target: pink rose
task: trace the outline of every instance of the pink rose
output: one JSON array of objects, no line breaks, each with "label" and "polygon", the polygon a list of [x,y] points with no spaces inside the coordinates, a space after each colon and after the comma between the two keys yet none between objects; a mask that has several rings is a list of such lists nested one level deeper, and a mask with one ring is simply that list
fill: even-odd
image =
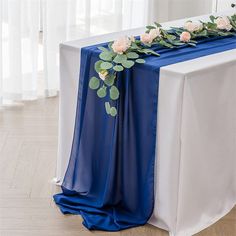
[{"label": "pink rose", "polygon": [[122,54],[130,47],[131,43],[130,39],[128,37],[124,37],[122,38],[121,38],[115,41],[114,42],[111,47],[112,47],[113,51],[118,54]]},{"label": "pink rose", "polygon": [[227,19],[229,18],[225,16],[223,17],[219,17],[216,19],[215,19],[214,23],[216,23],[218,29],[223,30],[225,30],[230,31],[232,28],[232,26],[229,19]]},{"label": "pink rose", "polygon": [[190,32],[194,32],[199,31],[203,29],[203,24],[199,22],[193,22],[189,21],[185,23],[184,28],[184,29],[189,31]]},{"label": "pink rose", "polygon": [[152,43],[153,39],[151,35],[149,33],[145,33],[141,35],[140,38],[141,42],[145,44],[150,43]]},{"label": "pink rose", "polygon": [[180,41],[185,42],[189,42],[191,39],[191,34],[188,32],[185,31],[181,33],[183,34],[180,35]]}]

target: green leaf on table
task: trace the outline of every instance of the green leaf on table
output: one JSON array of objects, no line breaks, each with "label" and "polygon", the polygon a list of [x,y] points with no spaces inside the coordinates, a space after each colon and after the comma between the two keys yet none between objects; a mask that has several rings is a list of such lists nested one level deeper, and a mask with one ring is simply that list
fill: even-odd
[{"label": "green leaf on table", "polygon": [[132,42],[131,45],[131,47],[129,48],[136,50],[134,49],[139,49],[139,47],[136,42]]},{"label": "green leaf on table", "polygon": [[114,84],[115,76],[114,74],[111,74],[107,75],[105,80],[104,81],[105,84],[109,86],[112,86]]},{"label": "green leaf on table", "polygon": [[106,91],[107,88],[104,86],[101,87],[101,88],[97,90],[97,93],[98,97],[102,98],[106,96],[107,92]]},{"label": "green leaf on table", "polygon": [[124,54],[117,54],[115,58],[112,60],[116,63],[122,63],[122,62],[127,60],[127,56]]},{"label": "green leaf on table", "polygon": [[149,30],[154,29],[156,29],[156,27],[151,25],[149,25],[145,27]]},{"label": "green leaf on table", "polygon": [[175,40],[176,38],[176,36],[169,34],[168,35],[167,33],[166,38],[170,40]]},{"label": "green leaf on table", "polygon": [[120,65],[117,65],[113,67],[114,70],[118,72],[125,70],[124,69],[124,67]]},{"label": "green leaf on table", "polygon": [[119,97],[119,91],[116,86],[112,86],[110,89],[110,98],[113,100],[117,100]]},{"label": "green leaf on table", "polygon": [[112,68],[113,64],[112,66],[112,63],[108,62],[102,62],[100,66],[101,68],[102,69],[107,70],[111,68]]},{"label": "green leaf on table", "polygon": [[112,54],[113,56],[112,52],[108,51],[105,51],[99,54],[99,58],[105,61],[112,61]]},{"label": "green leaf on table", "polygon": [[101,67],[101,63],[104,61],[100,60],[96,62],[94,66],[95,71],[98,73],[102,70]]},{"label": "green leaf on table", "polygon": [[108,44],[108,48],[111,50],[113,50],[112,47],[113,42],[109,42]]},{"label": "green leaf on table", "polygon": [[107,52],[109,50],[107,48],[99,46],[98,49],[104,52]]},{"label": "green leaf on table", "polygon": [[110,113],[110,108],[111,110],[110,103],[109,102],[105,102],[105,109],[107,114],[109,115]]},{"label": "green leaf on table", "polygon": [[159,54],[154,51],[150,49],[141,49],[137,51],[141,52],[139,53],[143,53],[148,55],[152,54],[150,55],[161,56]]},{"label": "green leaf on table", "polygon": [[213,21],[217,18],[216,17],[212,15],[209,17],[212,22],[215,22]]},{"label": "green leaf on table", "polygon": [[130,68],[134,65],[134,62],[131,60],[127,60],[122,62],[122,66],[129,69]]},{"label": "green leaf on table", "polygon": [[175,40],[170,42],[175,46],[181,46],[185,44],[185,43],[182,42],[178,40]]},{"label": "green leaf on table", "polygon": [[194,43],[189,42],[188,45],[195,47],[196,47],[196,44]]},{"label": "green leaf on table", "polygon": [[153,23],[157,26],[156,27],[160,28],[158,27],[162,27],[162,25],[156,22]]},{"label": "green leaf on table", "polygon": [[133,52],[129,52],[126,54],[129,59],[135,59],[139,58],[139,55],[137,53]]},{"label": "green leaf on table", "polygon": [[117,115],[117,109],[115,107],[111,107],[110,110],[110,115],[114,117]]},{"label": "green leaf on table", "polygon": [[89,87],[94,90],[95,90],[99,87],[100,83],[100,80],[98,78],[94,77],[92,77],[89,82]]},{"label": "green leaf on table", "polygon": [[208,35],[207,30],[204,30],[195,34],[195,37],[207,37]]},{"label": "green leaf on table", "polygon": [[167,41],[161,40],[160,40],[159,44],[165,47],[172,48],[173,48],[173,45],[169,43],[165,42]]},{"label": "green leaf on table", "polygon": [[136,59],[135,62],[138,63],[142,64],[146,62],[145,61],[144,59]]}]

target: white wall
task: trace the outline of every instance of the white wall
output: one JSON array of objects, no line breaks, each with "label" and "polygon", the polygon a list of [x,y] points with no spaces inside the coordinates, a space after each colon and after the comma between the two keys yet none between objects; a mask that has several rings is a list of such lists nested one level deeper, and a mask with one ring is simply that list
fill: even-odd
[{"label": "white wall", "polygon": [[187,17],[208,14],[212,12],[212,0],[149,0],[149,3],[151,7],[152,11],[150,11],[150,15],[149,19],[150,23],[154,21],[162,22],[172,20],[184,18]]}]

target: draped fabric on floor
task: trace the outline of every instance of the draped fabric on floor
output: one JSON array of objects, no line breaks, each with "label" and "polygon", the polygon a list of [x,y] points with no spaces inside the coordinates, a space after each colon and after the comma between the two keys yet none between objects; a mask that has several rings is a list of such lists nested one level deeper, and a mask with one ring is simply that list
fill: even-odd
[{"label": "draped fabric on floor", "polygon": [[81,66],[77,110],[73,143],[69,165],[62,186],[63,193],[55,195],[54,200],[64,214],[80,214],[84,220],[83,224],[89,229],[94,229],[114,231],[145,224],[152,214],[154,203],[154,168],[156,152],[156,134],[157,126],[159,73],[161,67],[172,64],[224,51],[236,48],[236,36],[226,38],[202,40],[196,47],[182,47],[178,49],[167,49],[161,48],[157,50],[162,57],[149,56],[145,57],[146,63],[141,65],[135,65],[132,69],[126,70],[118,74],[118,86],[121,92],[119,101],[117,102],[118,116],[113,118],[105,113],[104,100],[97,97],[96,92],[88,88],[89,79],[93,76],[97,76],[94,66],[100,52],[95,45],[81,49]]}]

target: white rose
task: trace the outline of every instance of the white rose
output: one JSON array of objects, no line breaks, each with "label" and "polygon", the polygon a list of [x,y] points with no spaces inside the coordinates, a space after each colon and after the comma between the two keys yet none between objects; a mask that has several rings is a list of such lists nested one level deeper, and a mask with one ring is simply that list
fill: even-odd
[{"label": "white rose", "polygon": [[140,38],[141,42],[145,44],[150,43],[148,44],[152,43],[153,39],[149,33],[145,33],[141,35],[140,34]]},{"label": "white rose", "polygon": [[152,40],[153,40],[158,37],[161,37],[161,32],[160,28],[155,28],[157,29],[151,29],[149,33],[150,36]]},{"label": "white rose", "polygon": [[203,24],[200,22],[193,22],[189,21],[185,23],[184,28],[185,29],[189,31],[190,32],[194,32],[199,31],[203,29]]},{"label": "white rose", "polygon": [[225,30],[230,31],[232,29],[232,25],[231,25],[230,21],[227,16],[222,16],[224,17],[218,17],[218,18],[214,20],[214,22],[217,26],[217,28],[221,30]]},{"label": "white rose", "polygon": [[100,80],[101,79],[104,81],[105,80],[107,75],[108,75],[108,71],[107,70],[103,70],[100,72],[99,73]]}]

